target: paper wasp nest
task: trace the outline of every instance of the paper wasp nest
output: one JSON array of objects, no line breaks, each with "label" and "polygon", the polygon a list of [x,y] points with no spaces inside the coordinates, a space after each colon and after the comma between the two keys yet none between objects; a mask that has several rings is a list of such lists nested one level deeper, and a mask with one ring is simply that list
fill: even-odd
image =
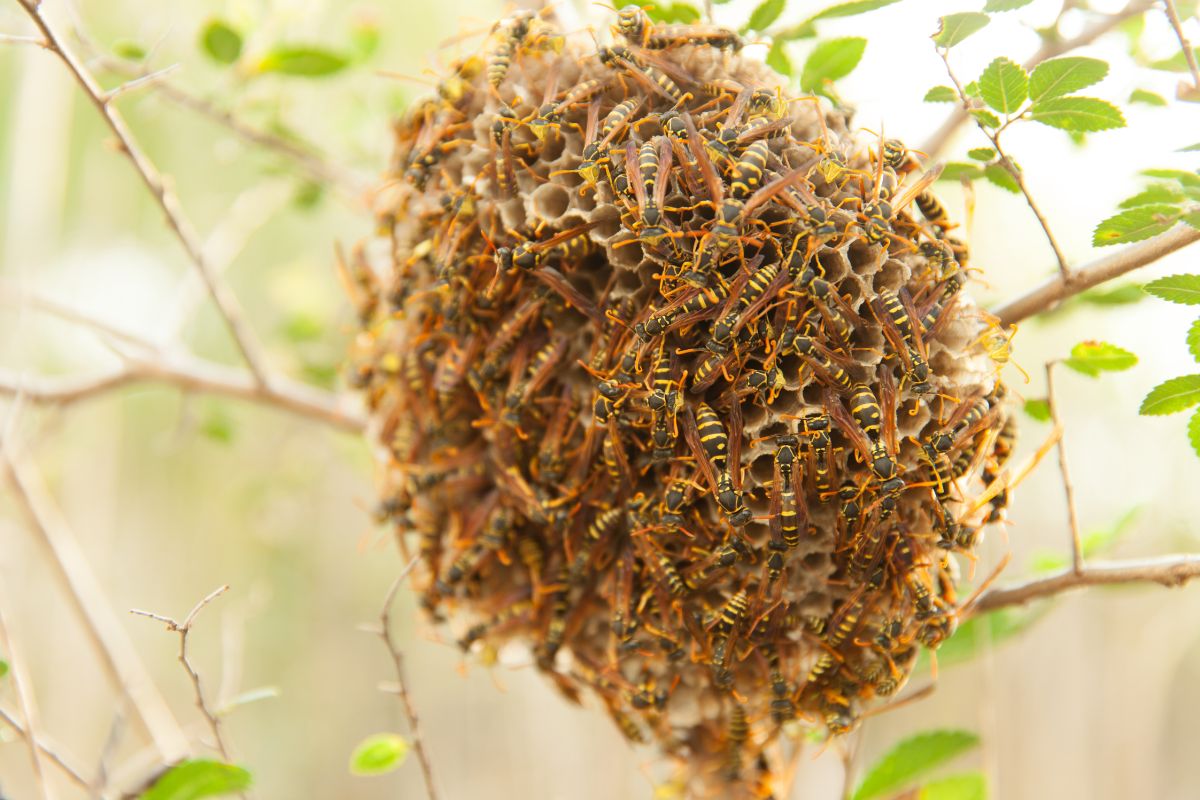
[{"label": "paper wasp nest", "polygon": [[382,513],[423,559],[414,579],[427,612],[448,623],[465,651],[520,642],[569,697],[595,696],[628,737],[679,757],[698,786],[763,786],[770,781],[765,745],[797,725],[849,731],[863,712],[903,686],[921,646],[935,647],[956,627],[955,554],[970,555],[985,523],[1000,518],[1006,495],[976,500],[1011,452],[1013,433],[986,340],[993,321],[964,295],[966,249],[927,186],[933,178],[898,141],[849,133],[846,114],[813,97],[789,97],[779,77],[741,51],[736,34],[705,26],[653,26],[633,8],[620,12],[611,47],[566,40],[540,17],[518,16],[499,22],[479,54],[457,64],[434,98],[417,104],[395,125],[396,153],[378,202],[379,238],[357,252],[348,269],[362,322],[350,379],[367,393],[380,455]]}]

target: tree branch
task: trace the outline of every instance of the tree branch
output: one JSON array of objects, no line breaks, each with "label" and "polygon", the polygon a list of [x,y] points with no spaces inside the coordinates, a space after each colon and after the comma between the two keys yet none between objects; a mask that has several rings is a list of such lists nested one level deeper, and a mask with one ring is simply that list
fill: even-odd
[{"label": "tree branch", "polygon": [[87,791],[91,788],[87,779],[83,777],[82,772],[69,761],[54,748],[47,744],[44,738],[31,736],[16,718],[15,714],[4,707],[0,707],[0,718],[19,735],[33,742],[37,749],[68,778],[83,789]]},{"label": "tree branch", "polygon": [[1007,588],[992,589],[983,594],[972,608],[972,614],[984,613],[1002,608],[1027,604],[1035,600],[1047,598],[1075,589],[1088,586],[1135,583],[1156,583],[1169,588],[1180,586],[1200,576],[1200,555],[1184,554],[1136,560],[1091,563],[1079,572],[1070,567],[1052,575]]},{"label": "tree branch", "polygon": [[88,70],[70,51],[63,47],[58,35],[48,22],[37,0],[17,0],[44,37],[44,47],[52,52],[61,60],[119,142],[123,152],[165,216],[168,224],[202,278],[235,342],[257,383],[266,386],[270,381],[261,347],[245,321],[236,297],[225,283],[221,282],[204,254],[202,246],[189,220],[185,217],[177,197],[154,165],[139,147],[124,119],[111,103],[112,97],[102,89]]},{"label": "tree branch", "polygon": [[190,661],[187,652],[188,635],[197,616],[203,608],[230,588],[224,584],[206,596],[193,607],[183,622],[151,612],[131,608],[130,613],[151,618],[164,623],[170,631],[180,633],[180,645],[178,658],[192,683],[196,705],[203,716],[214,738],[216,748],[226,763],[231,762],[231,755],[222,733],[220,717],[210,709],[204,694],[200,676]]},{"label": "tree branch", "polygon": [[1200,93],[1200,65],[1198,65],[1196,56],[1191,44],[1183,31],[1182,24],[1173,0],[1163,0],[1168,19],[1182,48],[1185,59],[1191,74],[1194,90]]},{"label": "tree branch", "polygon": [[[1121,11],[1103,16],[1071,39],[1059,39],[1044,41],[1041,48],[1023,65],[1028,72],[1041,62],[1087,45],[1115,28],[1125,20],[1152,8],[1155,0],[1133,0]],[[956,107],[920,149],[930,161],[940,156],[960,127],[971,119],[968,112],[960,107]]]},{"label": "tree branch", "polygon": [[1058,410],[1054,388],[1053,371],[1056,362],[1052,361],[1046,364],[1047,398],[1047,405],[1053,424],[1060,432],[1056,444],[1060,469],[1068,513],[1069,533],[1071,542],[1072,564],[1073,572],[1078,575],[1084,570],[1082,546],[1074,488],[1070,476],[1065,443],[1065,430]]},{"label": "tree branch", "polygon": [[1009,326],[1054,307],[1064,300],[1088,289],[1158,260],[1168,254],[1200,240],[1200,231],[1187,225],[1180,225],[1151,239],[1128,246],[1076,269],[1066,275],[1058,274],[1026,293],[991,310],[1003,325]]}]

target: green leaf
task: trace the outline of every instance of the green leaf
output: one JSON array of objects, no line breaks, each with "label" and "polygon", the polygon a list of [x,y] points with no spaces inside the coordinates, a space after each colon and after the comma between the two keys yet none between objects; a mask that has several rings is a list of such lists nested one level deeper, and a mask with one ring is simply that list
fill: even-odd
[{"label": "green leaf", "polygon": [[780,74],[790,77],[794,75],[794,68],[788,55],[785,49],[785,42],[777,39],[772,44],[766,56],[766,64]]},{"label": "green leaf", "polygon": [[199,425],[199,432],[206,437],[222,444],[228,444],[232,442],[235,436],[236,428],[234,421],[222,403],[212,403],[209,408],[204,418]]},{"label": "green leaf", "polygon": [[1182,214],[1181,219],[1192,228],[1200,230],[1200,210],[1194,210]]},{"label": "green leaf", "polygon": [[1175,303],[1187,305],[1195,305],[1200,304],[1200,274],[1177,274],[1152,281],[1143,287],[1146,292],[1162,299]]},{"label": "green leaf", "polygon": [[993,129],[1000,127],[1000,120],[996,115],[989,111],[982,109],[975,109],[970,112],[973,117],[984,126]]},{"label": "green leaf", "polygon": [[996,157],[996,151],[991,148],[983,147],[985,148],[975,148],[968,150],[967,154],[969,158],[979,161],[987,162]]},{"label": "green leaf", "polygon": [[241,34],[229,24],[219,19],[212,19],[203,28],[201,36],[201,45],[204,51],[215,61],[225,64],[231,64],[237,61],[241,54],[243,46],[243,40]]},{"label": "green leaf", "polygon": [[10,668],[8,662],[0,659],[0,680],[9,674]]},{"label": "green leaf", "polygon": [[984,174],[988,181],[997,186],[1011,193],[1020,193],[1020,188],[1017,182],[1011,173],[999,164],[988,164],[984,170]]},{"label": "green leaf", "polygon": [[964,12],[947,15],[940,18],[938,30],[932,37],[937,46],[948,49],[958,44],[987,25],[990,19],[986,14],[975,12]]},{"label": "green leaf", "polygon": [[817,30],[815,25],[808,20],[799,24],[787,28],[772,32],[772,38],[776,41],[789,41],[814,38],[817,36]]},{"label": "green leaf", "polygon": [[1189,419],[1188,430],[1189,442],[1198,456],[1200,456],[1200,409]]},{"label": "green leaf", "polygon": [[1110,66],[1102,60],[1086,57],[1070,56],[1052,59],[1042,62],[1035,68],[1030,76],[1029,95],[1034,102],[1059,97],[1097,83],[1107,75]]},{"label": "green leaf", "polygon": [[131,61],[141,61],[146,58],[147,52],[144,46],[137,42],[130,40],[117,40],[111,47],[113,54],[120,58]]},{"label": "green leaf", "polygon": [[1078,344],[1071,350],[1071,356],[1063,361],[1064,365],[1084,375],[1096,377],[1103,371],[1124,371],[1136,365],[1138,360],[1136,355],[1122,348],[1108,343],[1095,341],[1086,341]]},{"label": "green leaf", "polygon": [[867,43],[866,39],[859,37],[845,37],[825,41],[818,44],[810,54],[803,67],[800,82],[803,91],[814,92],[824,88],[826,82],[837,80],[849,74],[860,61]]},{"label": "green leaf", "polygon": [[1200,373],[1167,379],[1152,389],[1144,399],[1138,413],[1144,416],[1156,416],[1176,413],[1200,403]]},{"label": "green leaf", "polygon": [[743,32],[752,31],[763,31],[776,21],[786,6],[786,0],[763,0],[752,12],[749,19],[743,28]]},{"label": "green leaf", "polygon": [[[1081,537],[1081,552],[1085,558],[1093,558],[1109,551],[1132,529],[1132,525],[1142,510],[1140,506],[1135,506],[1126,512],[1114,523],[1106,527],[1089,531]],[[1070,558],[1060,551],[1043,550],[1034,553],[1030,561],[1030,569],[1035,574],[1046,574],[1062,570],[1070,565]]]},{"label": "green leaf", "polygon": [[1019,9],[1031,3],[1033,0],[988,0],[983,10],[989,13],[1002,12]]},{"label": "green leaf", "polygon": [[326,187],[321,183],[310,180],[304,180],[299,183],[294,192],[292,201],[296,208],[305,211],[316,208],[324,197]]},{"label": "green leaf", "polygon": [[1029,76],[1020,65],[1004,57],[997,57],[985,68],[978,81],[982,98],[987,105],[999,112],[1005,114],[1016,113],[1027,98],[1029,87]]},{"label": "green leaf", "polygon": [[[1038,607],[1017,609],[1007,608],[972,617],[961,624],[958,628],[937,650],[937,661],[939,668],[969,661],[988,648],[1019,635],[1040,619],[1046,613],[1047,607]],[[924,651],[920,657],[923,661],[928,657]]]},{"label": "green leaf", "polygon": [[951,759],[978,746],[980,738],[972,732],[957,730],[938,730],[915,735],[898,743],[869,769],[862,782],[853,795],[852,800],[870,800],[874,798],[889,796],[908,786],[924,774]]},{"label": "green leaf", "polygon": [[954,103],[959,101],[957,92],[952,87],[940,85],[931,88],[924,97],[924,102],[937,103],[949,102]]},{"label": "green leaf", "polygon": [[1089,132],[1124,127],[1126,122],[1120,110],[1106,101],[1094,98],[1071,96],[1053,98],[1034,102],[1031,116],[1033,120],[1049,126],[1070,131],[1080,131]]},{"label": "green leaf", "polygon": [[979,89],[977,81],[971,81],[961,87],[964,95],[974,98],[979,96]]},{"label": "green leaf", "polygon": [[952,776],[929,782],[922,787],[916,800],[986,800],[988,796],[986,776],[981,772],[972,772]]},{"label": "green leaf", "polygon": [[974,164],[962,162],[951,162],[947,164],[938,178],[939,181],[958,181],[962,179],[973,180],[980,178],[984,176],[984,172],[982,168]]},{"label": "green leaf", "polygon": [[185,761],[176,765],[155,781],[147,791],[140,795],[140,800],[194,800],[228,794],[249,788],[251,784],[251,774],[240,767],[212,760],[198,759]]},{"label": "green leaf", "polygon": [[1189,351],[1195,360],[1200,361],[1200,317],[1193,322],[1189,330],[1186,339]]},{"label": "green leaf", "polygon": [[1200,151],[1200,142],[1178,149],[1176,152],[1193,152]]},{"label": "green leaf", "polygon": [[1100,306],[1114,306],[1130,304],[1138,302],[1145,298],[1145,293],[1139,284],[1129,284],[1111,288],[1097,288],[1083,292],[1078,296],[1079,302]]},{"label": "green leaf", "polygon": [[352,774],[366,776],[386,773],[398,768],[404,761],[410,748],[407,740],[397,734],[389,733],[381,733],[367,737],[355,749],[350,758],[350,770]]},{"label": "green leaf", "polygon": [[1133,90],[1130,95],[1128,102],[1133,103],[1140,103],[1153,106],[1168,106],[1168,101],[1159,94],[1143,89],[1138,88]]},{"label": "green leaf", "polygon": [[1035,420],[1041,422],[1046,422],[1051,419],[1051,415],[1049,405],[1047,399],[1033,399],[1025,401],[1023,408],[1026,414]]},{"label": "green leaf", "polygon": [[1118,208],[1130,208],[1143,205],[1154,204],[1171,204],[1184,202],[1186,198],[1184,192],[1171,184],[1157,183],[1149,186],[1137,194],[1121,202]]},{"label": "green leaf", "polygon": [[[1171,57],[1152,62],[1147,65],[1149,68],[1162,71],[1179,72],[1187,72],[1190,68],[1183,50],[1181,49]],[[1200,58],[1200,47],[1197,47],[1192,50],[1199,60]]]},{"label": "green leaf", "polygon": [[900,0],[852,0],[828,8],[810,17],[809,21],[851,16],[868,12],[897,3]]},{"label": "green leaf", "polygon": [[1174,226],[1178,216],[1178,210],[1175,206],[1160,204],[1152,204],[1130,208],[1099,223],[1094,231],[1093,242],[1094,246],[1102,246],[1140,241],[1162,233]]},{"label": "green leaf", "polygon": [[358,20],[352,27],[350,34],[351,47],[357,60],[362,61],[369,59],[378,49],[380,41],[380,29],[376,21],[368,18]]},{"label": "green leaf", "polygon": [[332,75],[346,68],[350,62],[344,55],[315,46],[295,45],[280,45],[271,49],[258,63],[258,71],[262,73],[275,73],[299,77],[322,77]]},{"label": "green leaf", "polygon": [[1155,168],[1141,171],[1141,175],[1149,177],[1160,178],[1178,181],[1184,188],[1200,188],[1200,173],[1196,172],[1191,172],[1184,170]]}]

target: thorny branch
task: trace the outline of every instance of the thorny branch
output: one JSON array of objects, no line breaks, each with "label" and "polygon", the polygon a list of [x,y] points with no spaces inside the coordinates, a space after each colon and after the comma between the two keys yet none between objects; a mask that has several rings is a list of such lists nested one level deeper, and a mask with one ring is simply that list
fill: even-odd
[{"label": "thorny branch", "polygon": [[[1133,0],[1121,10],[1102,16],[1074,37],[1067,39],[1053,38],[1045,39],[1041,48],[1023,65],[1028,72],[1045,60],[1059,56],[1090,44],[1103,35],[1114,29],[1127,19],[1147,11],[1153,7],[1155,0]],[[960,106],[954,109],[920,149],[930,160],[936,159],[948,145],[961,126],[970,120],[967,109]]]},{"label": "thorny branch", "polygon": [[1065,443],[1065,430],[1059,413],[1054,389],[1053,372],[1056,361],[1046,363],[1047,404],[1053,425],[1060,431],[1056,444],[1060,469],[1068,513],[1069,533],[1071,541],[1072,565],[1073,572],[1077,575],[1083,571],[1084,565],[1081,539],[1074,488],[1070,476]]},{"label": "thorny branch", "polygon": [[[1025,182],[1022,172],[1003,150],[999,140],[1000,131],[990,132],[981,121],[977,120],[977,127],[991,143],[996,152],[998,164],[1012,177],[1043,230],[1056,258],[1061,275],[1066,277],[1070,271],[1067,261],[1046,219],[1031,194]],[[947,73],[954,85],[964,111],[970,106],[970,101],[949,63],[948,50],[938,47],[938,52],[945,65]]]},{"label": "thorny branch", "polygon": [[38,0],[17,0],[44,37],[43,45],[60,59],[92,103],[118,141],[122,150],[163,213],[170,228],[183,247],[188,257],[199,273],[257,384],[266,386],[270,381],[261,347],[247,325],[236,297],[225,283],[220,281],[204,253],[201,243],[190,222],[185,216],[173,190],[140,148],[123,117],[112,104],[113,97],[102,89],[87,68],[62,44],[58,35],[49,23]]},{"label": "thorny branch", "polygon": [[1180,586],[1200,576],[1200,554],[1183,554],[1144,559],[1136,559],[1108,562],[1092,562],[1077,573],[1071,566],[1047,577],[1035,579],[1012,587],[992,589],[981,595],[972,610],[973,615],[1008,607],[1026,604],[1035,600],[1047,598],[1078,588],[1098,585],[1140,583],[1156,583],[1169,588]]},{"label": "thorny branch", "polygon": [[0,706],[0,718],[19,735],[32,742],[40,752],[68,778],[83,789],[88,790],[90,786],[88,780],[84,778],[80,769],[74,765],[41,737],[35,737],[23,726],[14,713]]},{"label": "thorny branch", "polygon": [[414,556],[393,582],[386,595],[379,619],[379,626],[373,631],[380,636],[392,659],[396,675],[395,692],[400,697],[413,741],[413,746],[421,768],[428,798],[434,800],[438,797],[431,764],[420,728],[418,715],[405,683],[402,653],[391,632],[391,613],[394,600],[401,585],[418,562],[418,558]]},{"label": "thorny branch", "polygon": [[1066,275],[1058,274],[1026,293],[990,310],[1004,326],[1009,326],[1050,309],[1065,300],[1086,290],[1154,262],[1171,253],[1200,240],[1200,231],[1187,225],[1179,225],[1170,230],[1145,241],[1130,245],[1071,271]]},{"label": "thorny branch", "polygon": [[172,618],[143,610],[131,609],[130,613],[151,618],[164,623],[170,631],[180,633],[180,645],[178,658],[188,675],[193,687],[196,704],[207,723],[215,741],[216,748],[226,762],[231,761],[230,752],[222,734],[220,718],[210,708],[205,698],[199,674],[190,662],[187,651],[188,635],[197,616],[205,606],[229,589],[229,585],[223,585],[212,592],[196,604],[181,623]]},{"label": "thorny branch", "polygon": [[1163,0],[1168,19],[1179,41],[1191,75],[1194,91],[1200,94],[1200,65],[1198,65],[1196,55],[1191,44],[1183,31],[1182,24],[1173,0]]}]

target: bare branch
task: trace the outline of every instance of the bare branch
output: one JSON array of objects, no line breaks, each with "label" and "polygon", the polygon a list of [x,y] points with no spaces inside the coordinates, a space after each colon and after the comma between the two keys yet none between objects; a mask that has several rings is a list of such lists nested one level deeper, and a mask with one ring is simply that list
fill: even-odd
[{"label": "bare branch", "polygon": [[[1031,70],[1041,62],[1085,46],[1112,30],[1125,20],[1151,9],[1155,0],[1132,0],[1125,8],[1117,12],[1100,17],[1076,36],[1070,39],[1056,39],[1046,40],[1041,47],[1024,65],[1026,70]],[[971,119],[968,113],[963,107],[956,107],[920,149],[931,160],[940,156],[958,130]]]},{"label": "bare branch", "polygon": [[267,386],[269,378],[261,348],[244,319],[237,299],[227,285],[218,279],[204,253],[200,242],[189,220],[185,217],[177,197],[154,165],[139,147],[122,115],[116,110],[109,95],[105,93],[88,70],[62,43],[35,0],[17,0],[45,38],[45,46],[61,60],[119,142],[124,153],[164,214],[170,228],[183,247],[188,257],[198,271],[232,335],[234,342],[258,384]]},{"label": "bare branch", "polygon": [[418,557],[413,557],[392,584],[386,595],[379,619],[380,623],[377,631],[392,659],[396,675],[396,692],[400,698],[413,740],[413,746],[420,764],[425,784],[427,796],[432,800],[437,800],[438,796],[430,761],[421,732],[418,716],[405,682],[403,666],[403,656],[391,633],[391,611],[394,599],[400,587],[418,561]]},{"label": "bare branch", "polygon": [[1061,274],[1054,276],[1025,294],[991,309],[1003,325],[1010,326],[1053,307],[1064,300],[1088,289],[1158,260],[1168,254],[1200,240],[1200,231],[1187,225],[1180,225],[1151,239],[1128,246],[1076,269],[1065,276]]},{"label": "bare branch", "polygon": [[101,667],[111,681],[125,696],[142,721],[163,761],[172,762],[186,755],[190,749],[187,737],[155,686],[127,634],[108,604],[101,586],[79,544],[43,485],[37,472],[24,466],[11,451],[11,442],[0,447],[0,464],[4,469],[21,513],[26,517],[29,529],[50,557],[54,572],[94,648],[99,654]]},{"label": "bare branch", "polygon": [[126,93],[151,86],[162,81],[170,73],[178,69],[180,65],[176,63],[159,70],[145,73],[118,86],[107,92],[107,100],[111,102]]},{"label": "bare branch", "polygon": [[1006,607],[1022,605],[1035,600],[1051,597],[1075,589],[1088,586],[1135,583],[1156,583],[1169,588],[1180,586],[1200,575],[1200,554],[1183,554],[1144,559],[1135,559],[1111,562],[1092,562],[1078,573],[1071,567],[1055,574],[1010,587],[990,590],[980,597],[972,610],[973,615]]},{"label": "bare branch", "polygon": [[89,783],[83,776],[81,770],[74,765],[54,747],[47,743],[46,737],[31,737],[26,729],[16,717],[15,713],[5,708],[0,705],[0,718],[19,735],[33,742],[42,755],[46,757],[48,761],[58,767],[62,773],[74,783],[86,790],[90,788]]},{"label": "bare branch", "polygon": [[0,646],[7,655],[10,669],[9,678],[14,688],[21,719],[21,725],[16,727],[20,730],[28,748],[34,780],[40,795],[48,800],[52,797],[43,768],[40,749],[38,745],[36,706],[25,673],[22,655],[14,646],[8,631],[3,608],[0,608]]},{"label": "bare branch", "polygon": [[11,44],[34,45],[45,48],[47,44],[41,39],[34,37],[4,34],[0,34],[0,45]]},{"label": "bare branch", "polygon": [[1065,430],[1059,414],[1054,390],[1053,371],[1056,362],[1052,361],[1046,364],[1047,404],[1053,424],[1060,432],[1056,446],[1068,513],[1069,533],[1071,541],[1072,565],[1073,572],[1077,575],[1082,573],[1084,566],[1081,538],[1074,489],[1070,476],[1065,443]]},{"label": "bare branch", "polygon": [[1180,43],[1192,77],[1193,88],[1196,92],[1200,92],[1200,65],[1198,65],[1196,55],[1182,28],[1182,24],[1173,0],[1163,0],[1168,19]]}]

